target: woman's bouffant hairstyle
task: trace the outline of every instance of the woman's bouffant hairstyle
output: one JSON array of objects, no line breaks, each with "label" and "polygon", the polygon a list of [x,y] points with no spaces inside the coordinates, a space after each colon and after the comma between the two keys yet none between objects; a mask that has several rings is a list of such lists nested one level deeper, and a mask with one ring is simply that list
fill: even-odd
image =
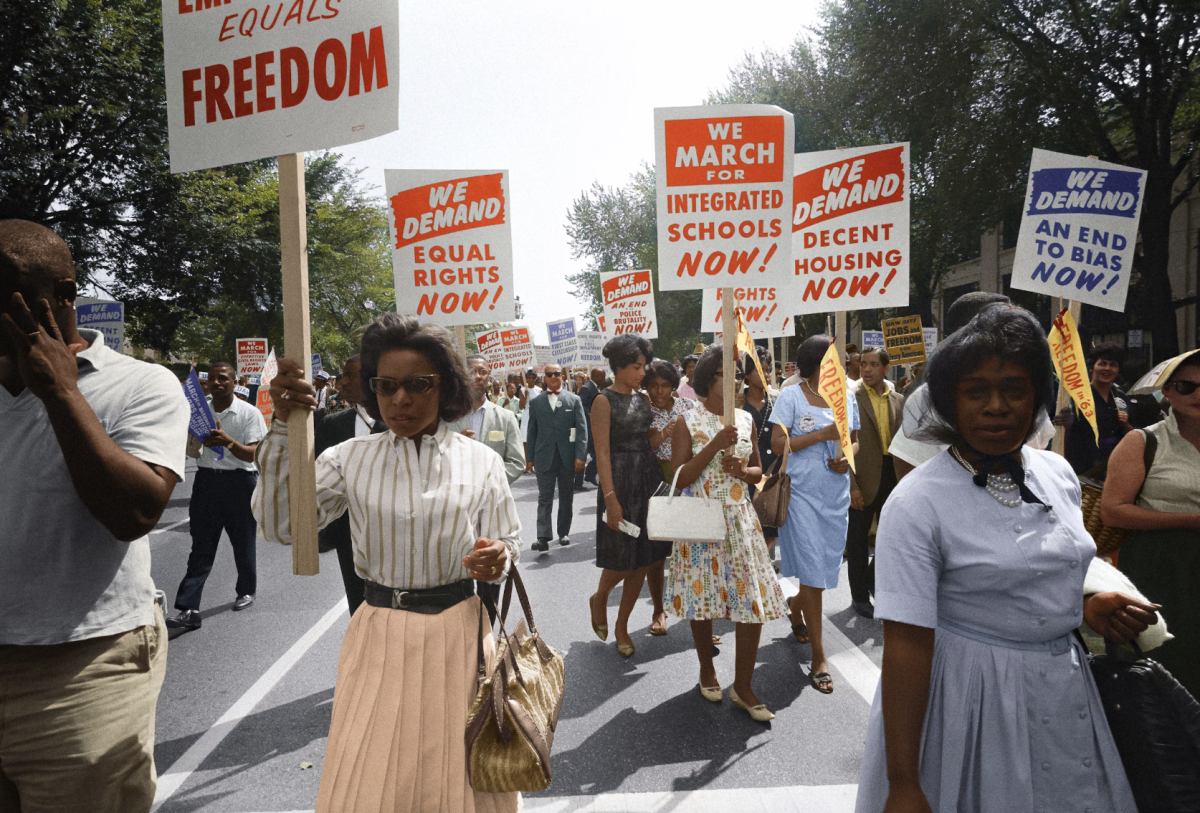
[{"label": "woman's bouffant hairstyle", "polygon": [[[723,349],[721,344],[712,344],[701,355],[693,372],[691,384],[698,396],[707,398],[713,383],[717,374],[722,371],[723,363]],[[740,372],[740,363],[737,368]]]},{"label": "woman's bouffant hairstyle", "polygon": [[1053,390],[1053,367],[1048,344],[1043,330],[1030,312],[1015,305],[999,305],[984,309],[965,326],[941,342],[927,362],[924,373],[932,403],[943,421],[956,432],[955,394],[959,381],[991,359],[997,359],[1014,364],[1028,371],[1034,392],[1034,411],[1030,421],[1028,438],[1034,434],[1038,423],[1039,412],[1049,403]]},{"label": "woman's bouffant hairstyle", "polygon": [[807,379],[816,373],[829,347],[833,343],[833,339],[827,335],[817,334],[807,338],[800,344],[796,354],[796,362],[797,370],[801,378]]},{"label": "woman's bouffant hairstyle", "polygon": [[696,364],[699,360],[699,356],[694,354],[689,354],[682,359],[681,366],[681,370],[683,374],[686,374],[687,368],[689,363]]},{"label": "woman's bouffant hairstyle", "polygon": [[675,369],[674,365],[667,361],[662,359],[655,359],[646,365],[645,378],[643,382],[643,389],[649,385],[649,379],[655,378],[663,380],[669,384],[673,390],[678,387],[681,379],[680,373]]},{"label": "woman's bouffant hairstyle", "polygon": [[649,364],[654,358],[652,345],[650,341],[638,334],[622,334],[608,341],[603,348],[603,356],[609,360],[610,367],[614,373],[622,367],[626,367],[637,362],[639,356],[644,356],[644,363]]},{"label": "woman's bouffant hairstyle", "polygon": [[364,332],[361,342],[361,377],[363,384],[363,405],[372,419],[381,420],[377,397],[369,385],[370,378],[378,376],[379,360],[385,352],[392,350],[411,350],[424,356],[433,366],[439,376],[439,419],[450,422],[470,413],[472,401],[464,362],[455,350],[451,334],[443,327],[433,324],[420,325],[414,316],[386,312],[374,321]]}]

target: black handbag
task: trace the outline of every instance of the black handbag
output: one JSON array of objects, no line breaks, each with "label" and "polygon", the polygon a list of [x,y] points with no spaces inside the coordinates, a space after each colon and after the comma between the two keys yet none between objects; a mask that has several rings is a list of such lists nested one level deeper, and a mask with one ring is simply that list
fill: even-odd
[{"label": "black handbag", "polygon": [[1089,656],[1090,666],[1106,716],[1138,808],[1143,813],[1180,813],[1200,811],[1200,705],[1162,665],[1144,656],[1134,642],[1137,659],[1121,658],[1117,647],[1109,641],[1106,654]]}]

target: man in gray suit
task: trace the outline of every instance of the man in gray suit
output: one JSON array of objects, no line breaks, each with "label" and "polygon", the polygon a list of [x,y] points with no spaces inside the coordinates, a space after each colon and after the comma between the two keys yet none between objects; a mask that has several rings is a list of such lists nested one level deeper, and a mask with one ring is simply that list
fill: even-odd
[{"label": "man in gray suit", "polygon": [[470,378],[472,399],[472,411],[450,425],[451,431],[457,431],[479,441],[497,453],[503,460],[507,478],[510,485],[526,471],[526,461],[522,445],[519,426],[514,414],[509,410],[499,408],[486,397],[492,370],[485,357],[480,354],[471,354],[465,357]]},{"label": "man in gray suit", "polygon": [[576,474],[583,472],[586,461],[588,433],[583,407],[579,397],[562,389],[563,375],[559,364],[546,364],[544,372],[546,390],[531,400],[527,406],[530,416],[528,427],[528,469],[535,472],[539,489],[537,521],[537,540],[532,547],[535,551],[548,552],[551,535],[551,511],[556,483],[560,494],[557,527],[560,545],[568,545],[572,519],[573,483]]}]

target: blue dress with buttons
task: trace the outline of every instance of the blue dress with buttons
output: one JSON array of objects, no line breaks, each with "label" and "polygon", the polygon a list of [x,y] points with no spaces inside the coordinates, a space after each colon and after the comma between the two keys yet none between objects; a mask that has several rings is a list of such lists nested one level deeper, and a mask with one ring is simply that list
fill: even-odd
[{"label": "blue dress with buttons", "polygon": [[[1080,487],[1068,463],[1058,455],[1024,448],[1029,488],[1051,509],[1031,503],[1007,508],[992,498],[946,451],[918,468],[900,483],[883,509],[877,536],[875,618],[936,629],[928,702],[920,748],[920,785],[933,811],[996,813],[1039,811],[1094,813],[1136,813],[1136,807],[1080,642],[1070,634],[1082,621],[1082,582],[1097,549],[1082,524]],[[870,713],[856,813],[880,813],[889,793],[880,687]]]}]

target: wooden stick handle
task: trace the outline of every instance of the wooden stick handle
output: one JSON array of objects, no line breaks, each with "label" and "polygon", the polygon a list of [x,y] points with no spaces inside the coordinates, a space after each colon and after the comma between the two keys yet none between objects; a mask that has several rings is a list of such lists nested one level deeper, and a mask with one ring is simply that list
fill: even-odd
[{"label": "wooden stick handle", "polygon": [[[1062,426],[1055,426],[1055,433],[1052,443],[1051,450],[1055,453],[1065,457],[1065,442],[1066,428]],[[1060,380],[1054,418],[1070,403],[1070,396],[1064,383]],[[1073,300],[1068,300],[1065,305],[1078,326],[1081,312],[1081,302]],[[1064,306],[1061,297],[1058,302],[1060,310]]]},{"label": "wooden stick handle", "polygon": [[[302,370],[311,370],[311,339],[309,311],[304,153],[295,153],[278,157],[283,306],[284,310],[284,347],[287,357],[301,365]],[[318,533],[313,419],[311,413],[296,409],[290,412],[288,429],[290,520],[292,535],[293,573],[297,575],[316,575],[319,571]]]},{"label": "wooden stick handle", "polygon": [[721,422],[725,426],[733,425],[735,404],[734,397],[737,354],[737,346],[736,305],[733,288],[722,288],[722,329],[723,359],[722,373],[723,377],[722,392],[724,411]]}]

